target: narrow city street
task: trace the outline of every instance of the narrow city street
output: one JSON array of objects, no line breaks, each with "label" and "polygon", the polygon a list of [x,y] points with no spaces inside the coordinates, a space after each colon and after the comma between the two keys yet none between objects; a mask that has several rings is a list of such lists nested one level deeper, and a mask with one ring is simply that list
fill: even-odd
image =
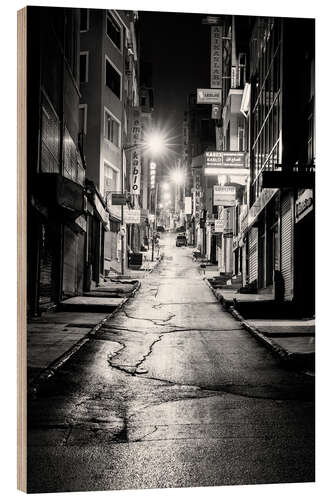
[{"label": "narrow city street", "polygon": [[203,279],[199,263],[192,261],[192,247],[175,247],[176,233],[165,233],[161,238],[161,251],[165,255],[159,266],[144,278],[139,292],[43,386],[35,398],[30,398],[28,410],[28,492],[37,492],[179,487],[314,481],[314,378],[288,370],[263,346],[250,336],[230,314],[224,311]]}]

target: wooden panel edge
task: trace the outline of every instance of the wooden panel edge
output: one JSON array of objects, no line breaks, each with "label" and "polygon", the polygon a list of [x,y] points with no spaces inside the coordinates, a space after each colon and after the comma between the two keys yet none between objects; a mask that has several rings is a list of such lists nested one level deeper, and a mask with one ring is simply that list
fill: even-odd
[{"label": "wooden panel edge", "polygon": [[27,492],[27,302],[26,298],[27,282],[26,274],[27,264],[27,212],[26,201],[27,195],[27,7],[17,11],[17,488],[22,491]]}]

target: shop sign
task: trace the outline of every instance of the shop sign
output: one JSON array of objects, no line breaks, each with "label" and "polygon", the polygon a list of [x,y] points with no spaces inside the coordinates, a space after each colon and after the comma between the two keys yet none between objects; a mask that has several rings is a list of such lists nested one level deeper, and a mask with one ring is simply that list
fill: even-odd
[{"label": "shop sign", "polygon": [[215,187],[214,185],[213,198],[213,205],[216,206],[232,206],[235,204],[236,196],[236,187],[232,186],[224,186],[216,185]]},{"label": "shop sign", "polygon": [[187,197],[186,195],[185,200],[185,214],[187,215],[191,215],[192,213],[192,197]]},{"label": "shop sign", "polygon": [[217,233],[222,233],[224,229],[224,221],[219,219],[217,219],[215,220],[215,224],[214,231]]},{"label": "shop sign", "polygon": [[233,232],[233,209],[232,207],[228,207],[223,209],[222,215],[223,227],[223,231],[225,235],[234,233]]},{"label": "shop sign", "polygon": [[295,217],[296,223],[298,222],[313,210],[313,193],[312,189],[306,189],[297,199],[295,205]]},{"label": "shop sign", "polygon": [[139,224],[141,220],[141,213],[140,209],[129,209],[125,207],[124,208],[124,223],[127,224]]},{"label": "shop sign", "polygon": [[201,202],[201,198],[200,200],[201,194],[201,174],[196,172],[195,177],[195,192],[193,196],[194,196],[194,211],[195,219],[196,223],[199,223],[200,218]]},{"label": "shop sign", "polygon": [[126,195],[123,193],[112,193],[111,196],[112,201],[112,205],[126,205]]},{"label": "shop sign", "polygon": [[197,104],[221,104],[222,100],[222,90],[220,89],[197,89]]},{"label": "shop sign", "polygon": [[222,89],[222,26],[212,26],[211,29],[211,89]]},{"label": "shop sign", "polygon": [[131,152],[130,167],[131,179],[131,183],[130,194],[140,194],[141,170],[141,146],[138,144],[141,140],[141,129],[140,110],[136,109],[133,116],[133,123],[131,129],[131,145],[138,145]]},{"label": "shop sign", "polygon": [[205,168],[204,170],[206,175],[248,175],[248,166],[245,160],[245,152],[239,152],[209,151],[205,153]]}]

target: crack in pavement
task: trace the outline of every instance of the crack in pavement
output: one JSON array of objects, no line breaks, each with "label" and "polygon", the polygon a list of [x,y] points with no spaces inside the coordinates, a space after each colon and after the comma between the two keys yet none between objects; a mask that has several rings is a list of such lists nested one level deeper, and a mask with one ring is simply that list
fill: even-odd
[{"label": "crack in pavement", "polygon": [[175,315],[175,314],[170,315],[168,318],[164,319],[160,318],[161,319],[154,319],[131,316],[124,308],[122,312],[123,312],[127,318],[137,320],[148,321],[153,323],[154,325],[159,326],[166,326],[163,324],[171,320]]},{"label": "crack in pavement", "polygon": [[153,430],[150,432],[137,439],[131,440],[131,442],[140,442],[146,438],[146,437],[150,436],[155,433],[158,429],[159,426],[155,425]]}]

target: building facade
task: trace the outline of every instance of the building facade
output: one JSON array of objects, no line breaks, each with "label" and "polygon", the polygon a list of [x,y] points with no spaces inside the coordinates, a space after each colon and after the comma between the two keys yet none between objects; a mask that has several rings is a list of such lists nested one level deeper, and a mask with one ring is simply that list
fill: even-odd
[{"label": "building facade", "polygon": [[27,99],[29,121],[27,135],[28,229],[28,308],[29,314],[34,315],[53,307],[65,298],[82,293],[84,284],[84,262],[86,223],[84,186],[85,182],[85,163],[79,139],[79,60],[80,48],[79,25],[80,16],[78,9],[56,8],[28,7],[28,52]]},{"label": "building facade", "polygon": [[88,237],[89,241],[86,264],[93,283],[98,284],[100,279],[114,273],[123,273],[127,265],[127,249],[136,239],[137,227],[140,223],[126,225],[126,211],[138,207],[138,196],[130,196],[131,160],[130,144],[132,137],[134,115],[139,109],[139,87],[137,34],[136,29],[137,15],[135,11],[126,11],[81,9],[80,89],[81,133],[83,141],[87,167],[87,178],[90,183]]}]

